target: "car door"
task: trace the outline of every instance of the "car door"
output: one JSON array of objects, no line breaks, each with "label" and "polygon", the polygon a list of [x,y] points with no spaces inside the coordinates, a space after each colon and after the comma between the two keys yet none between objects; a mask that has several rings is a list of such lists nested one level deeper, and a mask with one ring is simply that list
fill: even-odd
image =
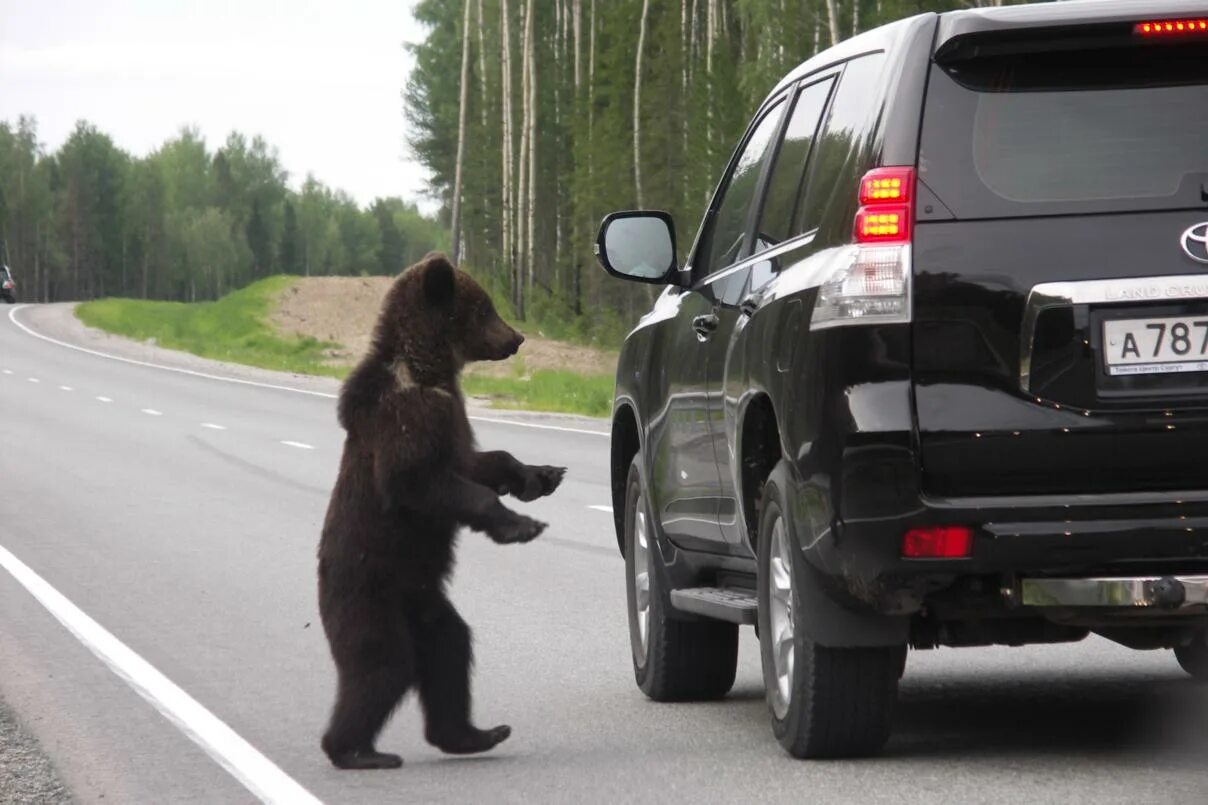
[{"label": "car door", "polygon": [[748,318],[759,306],[761,289],[787,259],[791,260],[807,244],[795,222],[796,207],[801,203],[803,183],[821,120],[831,95],[837,73],[810,76],[793,97],[792,108],[765,165],[761,189],[750,206],[748,257],[716,275],[718,326],[708,364],[708,389],[715,456],[719,466],[720,486],[719,521],[725,542],[731,551],[745,554],[747,543],[740,516],[738,480],[740,476],[731,424],[736,418],[734,410],[744,389],[741,376],[728,386],[727,378],[736,375],[728,369],[732,347]]},{"label": "car door", "polygon": [[664,531],[677,544],[699,550],[726,551],[719,523],[721,480],[714,451],[712,418],[721,416],[721,407],[707,395],[711,361],[724,361],[725,334],[720,332],[723,305],[735,305],[745,279],[728,270],[744,258],[749,247],[750,211],[763,179],[767,157],[782,125],[785,102],[781,98],[765,106],[737,151],[708,211],[688,265],[694,282],[680,295],[674,324],[665,339],[659,362],[660,370],[666,372],[668,395],[662,422],[653,430],[653,477]]}]

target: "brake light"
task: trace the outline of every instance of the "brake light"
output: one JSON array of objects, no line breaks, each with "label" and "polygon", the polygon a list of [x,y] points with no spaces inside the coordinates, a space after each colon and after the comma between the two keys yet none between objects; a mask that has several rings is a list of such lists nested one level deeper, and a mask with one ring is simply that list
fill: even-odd
[{"label": "brake light", "polygon": [[884,206],[870,206],[859,208],[855,221],[855,239],[860,243],[908,242],[910,238],[910,208],[904,205]]},{"label": "brake light", "polygon": [[891,167],[875,169],[865,175],[860,184],[859,201],[861,205],[889,203],[908,203],[912,195],[914,172],[912,168]]},{"label": "brake light", "polygon": [[1156,37],[1177,36],[1181,34],[1208,33],[1208,18],[1196,18],[1191,19],[1152,21],[1137,23],[1134,27],[1134,34],[1143,36]]},{"label": "brake light", "polygon": [[859,206],[854,220],[853,245],[839,253],[840,264],[820,288],[810,325],[813,330],[843,325],[885,323],[905,323],[910,321],[910,249],[915,173],[912,167],[887,167],[870,171],[861,179],[858,189]]},{"label": "brake light", "polygon": [[972,552],[972,529],[961,526],[935,526],[910,529],[904,536],[902,542],[902,557],[910,559],[940,559],[969,558]]}]

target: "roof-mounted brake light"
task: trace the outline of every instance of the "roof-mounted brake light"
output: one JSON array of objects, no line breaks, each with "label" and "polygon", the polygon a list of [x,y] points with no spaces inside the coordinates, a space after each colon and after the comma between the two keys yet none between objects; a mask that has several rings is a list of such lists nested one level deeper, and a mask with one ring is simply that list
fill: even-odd
[{"label": "roof-mounted brake light", "polygon": [[1145,37],[1158,38],[1172,38],[1194,34],[1203,34],[1208,35],[1208,18],[1196,18],[1192,19],[1183,19],[1139,22],[1134,27],[1134,34]]}]

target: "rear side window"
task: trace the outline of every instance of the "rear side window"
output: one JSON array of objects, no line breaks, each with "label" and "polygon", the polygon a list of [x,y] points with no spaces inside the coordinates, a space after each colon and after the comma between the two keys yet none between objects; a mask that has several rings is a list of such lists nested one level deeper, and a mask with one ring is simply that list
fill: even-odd
[{"label": "rear side window", "polygon": [[863,174],[872,166],[875,136],[884,102],[883,81],[884,55],[879,53],[853,59],[846,65],[824,126],[819,136],[805,189],[804,203],[799,206],[794,226],[799,233],[818,229],[817,243],[823,246],[847,241],[850,237],[858,199],[858,183]]},{"label": "rear side window", "polygon": [[781,144],[770,173],[766,195],[755,237],[754,254],[802,233],[793,224],[802,188],[804,173],[819,124],[834,82],[831,77],[805,87],[799,92]]},{"label": "rear side window", "polygon": [[1153,46],[997,57],[948,67],[933,66],[927,97],[920,154],[920,177],[958,219],[1200,207],[1208,190],[1208,45]]}]

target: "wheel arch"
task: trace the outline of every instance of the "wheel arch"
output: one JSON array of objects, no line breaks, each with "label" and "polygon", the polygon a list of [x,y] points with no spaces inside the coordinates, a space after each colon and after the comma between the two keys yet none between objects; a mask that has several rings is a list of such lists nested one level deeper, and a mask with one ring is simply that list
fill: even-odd
[{"label": "wheel arch", "polygon": [[739,503],[745,525],[748,542],[753,552],[757,552],[759,510],[763,486],[773,470],[784,455],[779,422],[771,396],[762,390],[751,396],[742,407],[737,434],[736,453],[738,457],[738,485]]},{"label": "wheel arch", "polygon": [[614,526],[619,551],[624,555],[624,542],[626,487],[629,469],[634,457],[641,450],[642,436],[636,412],[628,401],[618,402],[612,418],[610,465],[611,495]]}]

